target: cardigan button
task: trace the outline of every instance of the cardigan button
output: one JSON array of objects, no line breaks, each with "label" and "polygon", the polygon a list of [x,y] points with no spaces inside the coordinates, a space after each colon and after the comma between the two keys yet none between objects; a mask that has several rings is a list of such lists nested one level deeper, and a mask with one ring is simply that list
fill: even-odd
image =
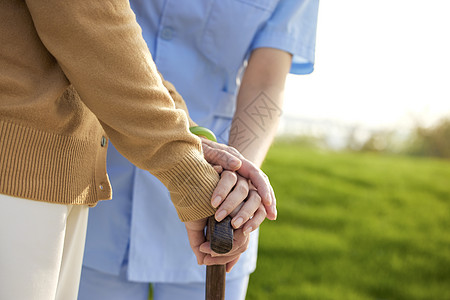
[{"label": "cardigan button", "polygon": [[102,135],[101,142],[101,147],[105,147],[107,143],[107,139],[103,136]]}]

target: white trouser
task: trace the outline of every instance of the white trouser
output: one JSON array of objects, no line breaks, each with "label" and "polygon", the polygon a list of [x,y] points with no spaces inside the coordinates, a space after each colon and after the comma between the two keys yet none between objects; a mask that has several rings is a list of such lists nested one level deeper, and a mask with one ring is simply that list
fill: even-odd
[{"label": "white trouser", "polygon": [[66,205],[41,202],[12,197],[0,194],[0,299],[5,300],[30,299],[37,300],[75,300],[77,297],[84,247],[88,214],[88,205]]}]

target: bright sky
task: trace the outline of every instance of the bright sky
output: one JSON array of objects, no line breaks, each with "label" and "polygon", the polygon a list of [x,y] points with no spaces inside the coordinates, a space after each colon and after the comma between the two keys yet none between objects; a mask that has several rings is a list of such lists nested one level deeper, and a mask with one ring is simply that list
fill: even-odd
[{"label": "bright sky", "polygon": [[351,125],[360,125],[371,128],[390,127],[408,127],[414,119],[426,124],[430,124],[441,116],[450,116],[450,0],[320,0],[319,16],[316,49],[316,62],[314,74],[303,76],[289,76],[286,88],[285,104],[283,110],[286,116],[299,116],[303,118],[336,121]]}]

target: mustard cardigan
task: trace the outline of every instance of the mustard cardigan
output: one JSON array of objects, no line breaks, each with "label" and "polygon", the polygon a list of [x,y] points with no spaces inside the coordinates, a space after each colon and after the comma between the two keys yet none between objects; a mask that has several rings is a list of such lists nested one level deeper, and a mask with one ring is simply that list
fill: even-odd
[{"label": "mustard cardigan", "polygon": [[96,1],[35,0],[31,1],[6,0],[0,2],[0,193],[18,197],[54,203],[95,205],[98,200],[111,199],[112,193],[106,170],[106,156],[109,139],[113,142],[116,148],[136,166],[149,171],[161,180],[171,192],[172,200],[182,221],[201,219],[215,213],[209,201],[219,176],[203,158],[200,140],[190,133],[187,113],[175,106],[183,107],[183,101],[172,86],[159,75],[128,2],[124,0]]}]

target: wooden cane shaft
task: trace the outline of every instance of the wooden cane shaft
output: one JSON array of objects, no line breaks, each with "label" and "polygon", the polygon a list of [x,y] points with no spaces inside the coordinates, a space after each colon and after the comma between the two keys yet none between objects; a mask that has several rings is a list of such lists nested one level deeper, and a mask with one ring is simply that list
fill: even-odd
[{"label": "wooden cane shaft", "polygon": [[212,266],[207,266],[206,275],[206,300],[225,300],[225,280],[226,274],[225,265],[214,265]]}]

